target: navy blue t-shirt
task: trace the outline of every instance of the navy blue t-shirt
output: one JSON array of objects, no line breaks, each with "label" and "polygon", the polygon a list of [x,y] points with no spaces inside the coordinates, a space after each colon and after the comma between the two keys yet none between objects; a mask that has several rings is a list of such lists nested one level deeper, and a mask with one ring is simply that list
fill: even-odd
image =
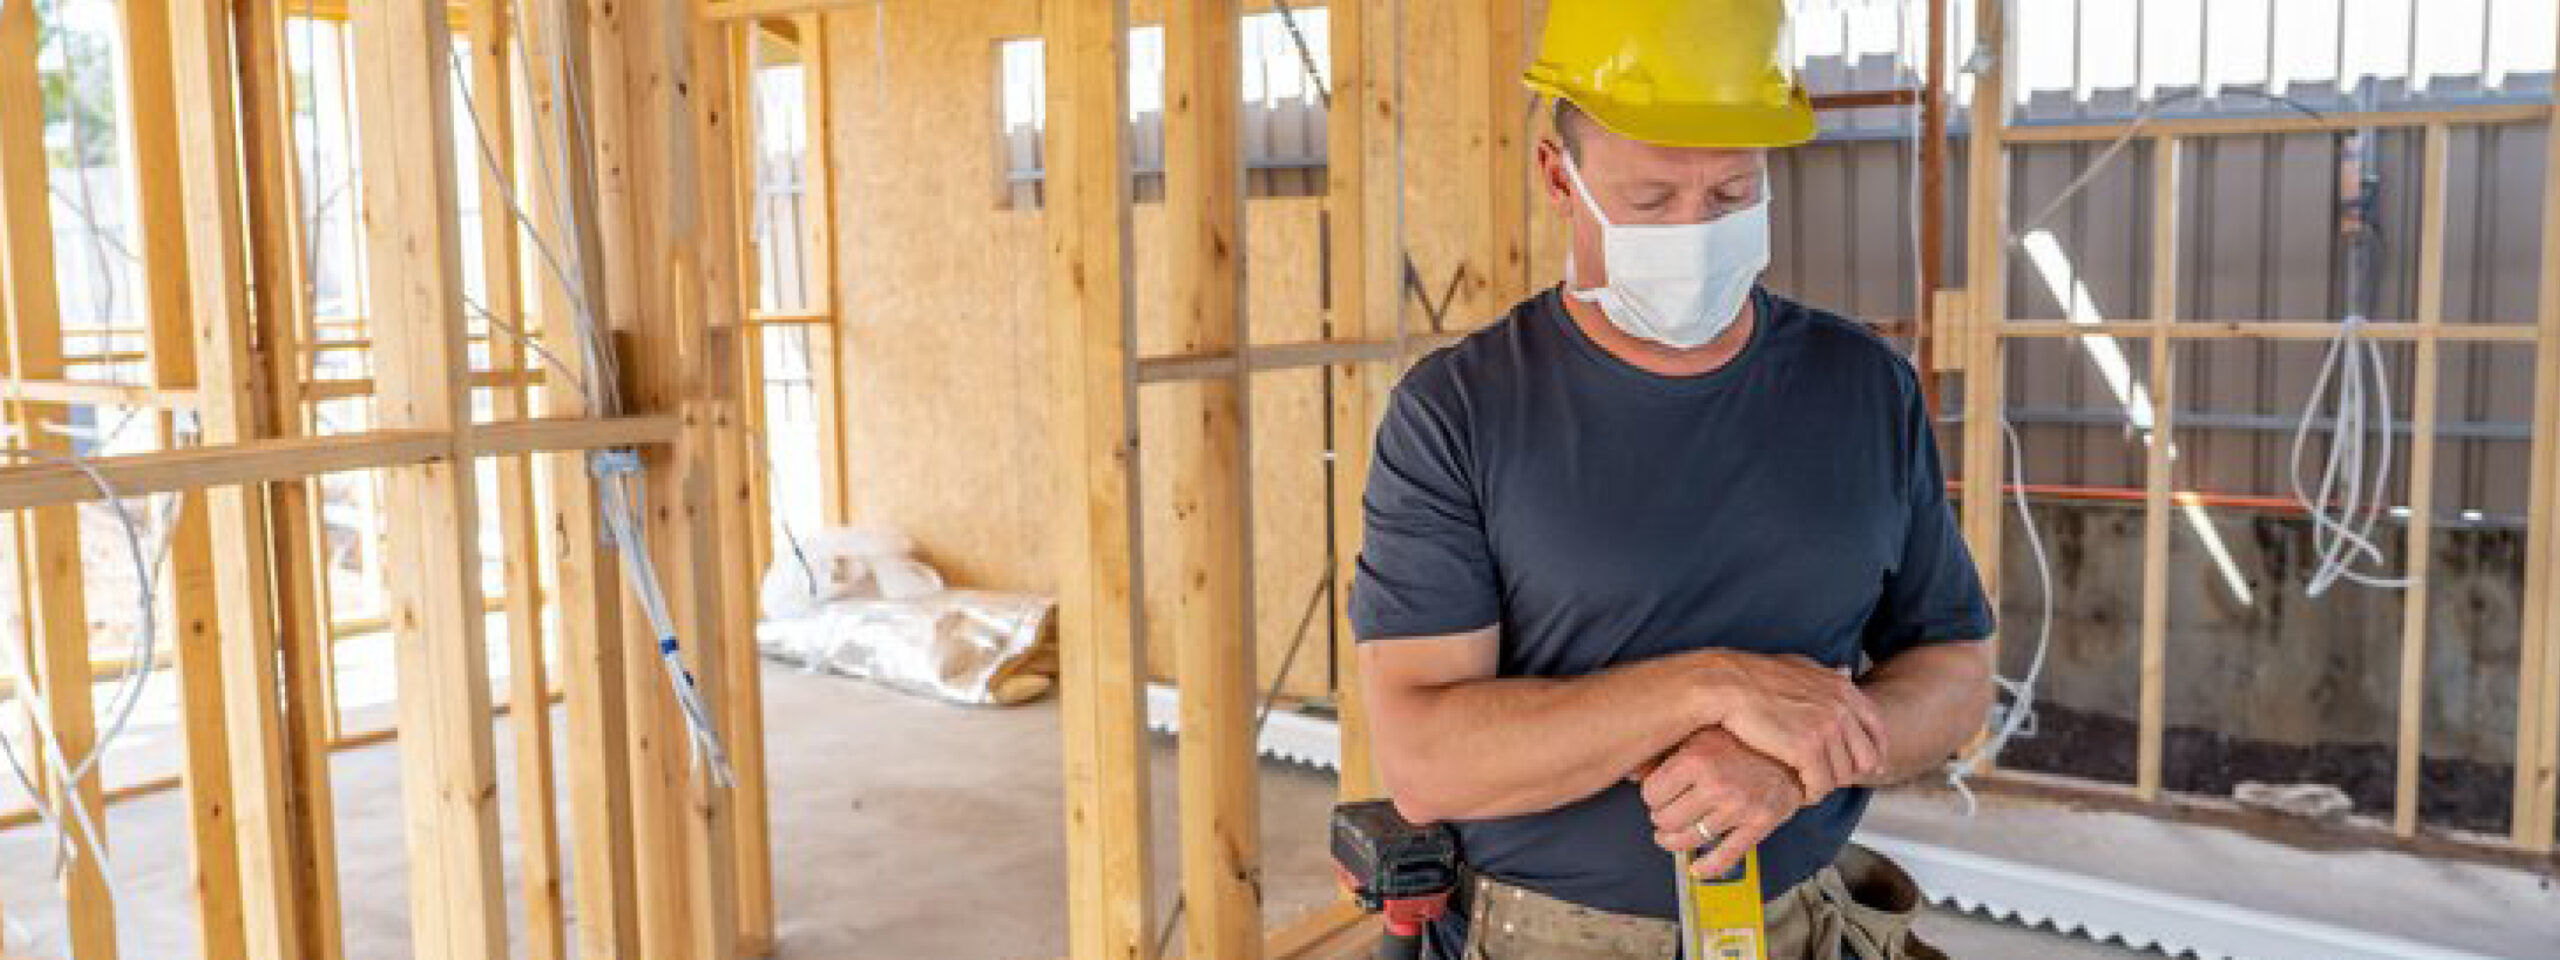
[{"label": "navy blue t-shirt", "polygon": [[[1990,609],[1947,502],[1940,459],[1913,368],[1883,340],[1848,320],[1756,290],[1757,323],[1744,350],[1722,369],[1694,377],[1656,376],[1611,356],[1577,329],[1552,287],[1461,342],[1424,358],[1399,383],[1381,425],[1365,500],[1366,532],[1350,606],[1362,640],[1456,633],[1500,624],[1500,677],[1569,677],[1706,646],[1797,655],[1853,670],[1922,644],[1983,639],[1993,629]],[[1454,824],[1469,863],[1491,876],[1597,909],[1667,918],[1675,915],[1671,858],[1653,843],[1648,811],[1634,784],[1624,783],[1542,814]],[[1834,859],[1863,811],[1867,791],[1843,788],[1785,823],[1759,847],[1766,892],[1781,893]],[[1433,931],[1442,955],[1453,955],[1462,917]]]}]

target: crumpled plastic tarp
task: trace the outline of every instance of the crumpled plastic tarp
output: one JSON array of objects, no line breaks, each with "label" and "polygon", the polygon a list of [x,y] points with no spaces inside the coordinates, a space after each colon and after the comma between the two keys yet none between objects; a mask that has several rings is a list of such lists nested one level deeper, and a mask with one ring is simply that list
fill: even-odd
[{"label": "crumpled plastic tarp", "polygon": [[810,669],[871,680],[905,692],[965,704],[1019,703],[1043,693],[1049,685],[1037,672],[1048,661],[1047,633],[1054,602],[1043,596],[946,589],[937,571],[908,554],[912,547],[904,537],[880,531],[832,530],[800,540],[798,552],[783,543],[761,589],[767,617],[759,626],[759,645],[766,655]]}]

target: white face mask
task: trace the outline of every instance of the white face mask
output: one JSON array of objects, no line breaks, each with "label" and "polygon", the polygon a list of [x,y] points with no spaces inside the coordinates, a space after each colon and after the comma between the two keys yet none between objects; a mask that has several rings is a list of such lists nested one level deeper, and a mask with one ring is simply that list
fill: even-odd
[{"label": "white face mask", "polygon": [[1562,162],[1576,190],[1601,227],[1608,285],[1595,289],[1575,289],[1573,260],[1568,255],[1566,289],[1573,298],[1597,305],[1615,326],[1632,336],[1687,350],[1711,342],[1734,323],[1759,274],[1766,268],[1769,257],[1767,188],[1755,204],[1703,223],[1667,225],[1623,225],[1610,223],[1568,153]]}]

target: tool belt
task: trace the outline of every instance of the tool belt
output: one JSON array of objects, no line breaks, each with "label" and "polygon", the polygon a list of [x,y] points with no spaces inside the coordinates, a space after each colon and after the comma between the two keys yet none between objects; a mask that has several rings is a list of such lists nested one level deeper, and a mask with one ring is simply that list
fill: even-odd
[{"label": "tool belt", "polygon": [[[1945,960],[1944,954],[1919,940],[1909,929],[1921,906],[1920,891],[1907,873],[1882,855],[1850,843],[1832,865],[1767,902],[1768,960]],[[1678,951],[1679,927],[1676,921],[1615,913],[1574,904],[1470,871],[1453,895],[1451,907],[1468,918],[1468,936],[1462,960],[1670,960]]]}]

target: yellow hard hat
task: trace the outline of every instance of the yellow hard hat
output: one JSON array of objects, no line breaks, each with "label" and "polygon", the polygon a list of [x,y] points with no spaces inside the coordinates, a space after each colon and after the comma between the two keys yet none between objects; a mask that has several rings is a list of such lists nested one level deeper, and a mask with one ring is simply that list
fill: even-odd
[{"label": "yellow hard hat", "polygon": [[1802,143],[1814,137],[1815,120],[1809,99],[1783,63],[1782,35],[1787,19],[1785,0],[1553,0],[1539,55],[1524,75],[1525,84],[1538,93],[1569,100],[1609,130],[1636,140],[1668,146],[1723,147],[1778,147]]}]

